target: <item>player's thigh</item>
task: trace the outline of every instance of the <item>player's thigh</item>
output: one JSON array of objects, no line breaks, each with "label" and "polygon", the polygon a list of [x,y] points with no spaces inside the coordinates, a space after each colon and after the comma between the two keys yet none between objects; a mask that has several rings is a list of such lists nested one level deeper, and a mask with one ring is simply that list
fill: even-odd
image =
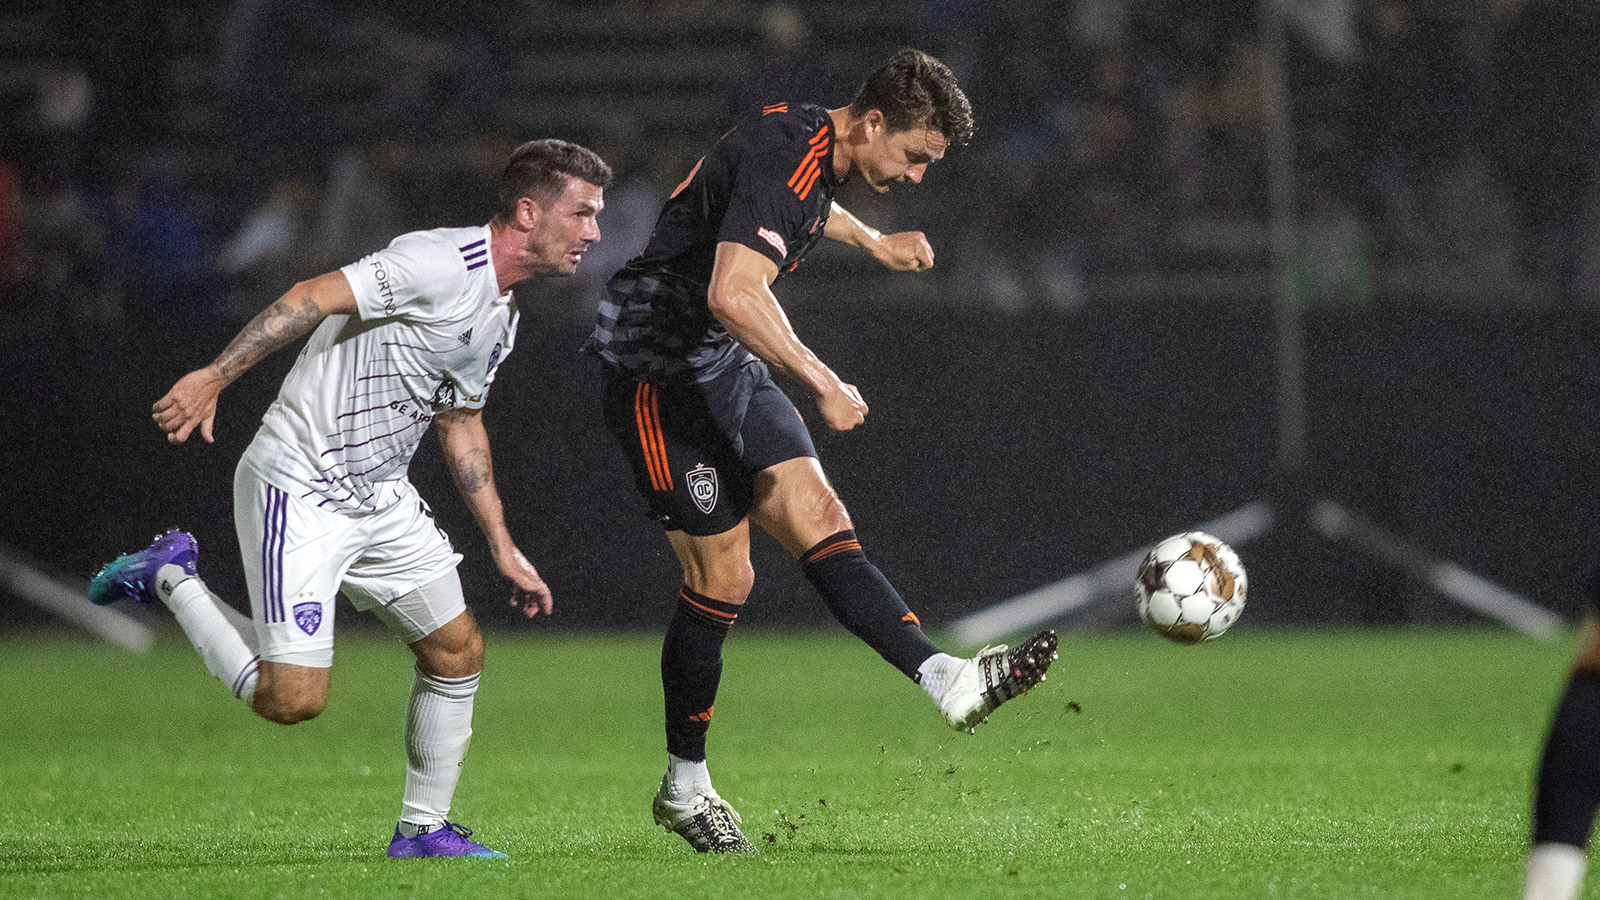
[{"label": "player's thigh", "polygon": [[749,399],[750,378],[736,369],[708,382],[637,382],[618,376],[607,381],[604,396],[605,423],[622,450],[651,516],[669,531],[680,530],[692,536],[713,536],[730,530],[748,515],[751,496],[751,470],[741,459],[740,428]]},{"label": "player's thigh", "polygon": [[372,610],[409,646],[456,619],[466,608],[456,568],[461,558],[427,506],[408,482],[401,486],[401,499],[386,509],[362,519],[362,550],[343,575],[342,589],[357,610]]},{"label": "player's thigh", "polygon": [[235,522],[262,662],[325,669],[332,665],[335,610],[341,575],[355,553],[360,540],[356,520],[322,510],[259,477],[251,468],[241,462],[235,476]]},{"label": "player's thigh", "polygon": [[375,614],[403,639],[412,635],[416,637],[406,641],[416,657],[419,668],[430,675],[446,678],[464,678],[483,670],[484,656],[482,633],[465,603],[459,579],[453,571],[448,577],[437,580],[374,610]]},{"label": "player's thigh", "polygon": [[692,535],[680,530],[669,530],[667,536],[683,568],[685,586],[697,593],[726,603],[743,604],[754,584],[754,573],[750,558],[749,520],[742,520],[732,528],[716,535]]},{"label": "player's thigh", "polygon": [[793,556],[798,558],[829,536],[853,527],[848,512],[827,479],[818,460],[813,457],[799,457],[759,471],[755,479],[755,497],[751,515],[753,521],[781,544]]}]

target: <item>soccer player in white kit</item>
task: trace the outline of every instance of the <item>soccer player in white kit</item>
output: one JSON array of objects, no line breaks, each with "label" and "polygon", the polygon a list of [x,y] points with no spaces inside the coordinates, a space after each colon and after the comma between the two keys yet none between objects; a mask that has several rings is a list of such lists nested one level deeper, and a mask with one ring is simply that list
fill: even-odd
[{"label": "soccer player in white kit", "polygon": [[419,231],[397,237],[386,249],[296,286],[247,324],[213,363],[184,377],[153,406],[153,418],[174,444],[197,430],[210,443],[219,392],[254,363],[307,333],[311,335],[235,471],[235,520],[252,606],[249,620],[210,592],[198,575],[195,539],[176,529],[105,566],[91,584],[90,599],[102,604],[126,597],[168,606],[212,673],[265,719],[288,725],[318,716],[327,701],[336,596],[342,590],[358,610],[372,610],[414,650],[417,668],[406,724],[408,763],[401,815],[387,855],[503,857],[447,818],[471,734],[473,700],[483,663],[482,635],[466,606],[456,568],[460,558],[405,474],[429,422],[437,423],[446,463],[485,536],[499,571],[515,585],[511,601],[530,617],[552,609],[552,593],[510,537],[493,477],[488,437],[480,415],[498,366],[512,349],[519,314],[511,286],[529,277],[572,275],[588,246],[601,238],[596,220],[612,172],[597,154],[569,142],[541,139],[516,148],[504,170],[495,217],[485,226]]}]

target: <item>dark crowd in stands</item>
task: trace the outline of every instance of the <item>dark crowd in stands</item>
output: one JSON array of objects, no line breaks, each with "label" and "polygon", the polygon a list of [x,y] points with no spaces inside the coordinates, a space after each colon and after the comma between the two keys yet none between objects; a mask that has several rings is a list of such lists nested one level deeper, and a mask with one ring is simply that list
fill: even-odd
[{"label": "dark crowd in stands", "polygon": [[[1269,282],[1262,31],[1256,0],[1077,0],[908,0],[890,4],[652,0],[564,3],[235,0],[228,4],[110,0],[97,5],[53,4],[5,12],[0,83],[0,293],[11,329],[42,329],[90,341],[126,340],[150,320],[204,326],[244,320],[298,279],[345,264],[409,229],[485,221],[498,166],[516,141],[556,134],[594,146],[620,172],[601,222],[606,235],[567,290],[587,291],[645,242],[658,203],[731,120],[778,98],[844,106],[859,78],[903,44],[941,56],[960,76],[978,113],[979,136],[932,169],[926,184],[881,200],[853,195],[849,205],[871,223],[929,230],[940,252],[941,300],[1023,312],[1188,293],[1230,295]],[[1306,5],[1332,15],[1288,14],[1285,52],[1299,229],[1288,289],[1305,303],[1355,305],[1435,294],[1456,302],[1588,304],[1600,297],[1589,201],[1594,191],[1600,13],[1588,2],[1355,0]],[[659,127],[662,108],[678,110],[672,130]]]}]

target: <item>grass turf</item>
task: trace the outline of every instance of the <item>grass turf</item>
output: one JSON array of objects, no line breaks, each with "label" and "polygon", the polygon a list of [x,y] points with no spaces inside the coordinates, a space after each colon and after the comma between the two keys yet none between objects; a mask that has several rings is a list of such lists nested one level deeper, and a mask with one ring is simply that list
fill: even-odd
[{"label": "grass turf", "polygon": [[1352,898],[1514,897],[1520,882],[1531,770],[1573,646],[1487,631],[1241,631],[1211,645],[1184,649],[1145,635],[1066,635],[1050,680],[967,737],[945,728],[921,693],[857,642],[833,636],[740,633],[730,642],[710,750],[718,790],[738,808],[760,855],[708,858],[651,824],[648,803],[662,768],[656,636],[492,637],[472,750],[452,814],[511,860],[387,861],[382,854],[398,808],[404,761],[401,735],[411,671],[404,647],[356,634],[341,636],[330,706],[320,719],[287,729],[251,717],[174,637],[148,656],[55,639],[0,642],[0,897],[706,897]]}]

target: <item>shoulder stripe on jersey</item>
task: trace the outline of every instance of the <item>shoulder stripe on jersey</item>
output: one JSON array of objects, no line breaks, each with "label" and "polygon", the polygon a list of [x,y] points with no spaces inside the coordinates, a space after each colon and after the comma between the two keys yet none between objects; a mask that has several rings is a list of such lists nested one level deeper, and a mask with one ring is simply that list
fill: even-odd
[{"label": "shoulder stripe on jersey", "polygon": [[481,239],[459,248],[464,261],[468,263],[467,267],[468,271],[484,266],[488,261],[487,254],[486,239]]},{"label": "shoulder stripe on jersey", "polygon": [[824,125],[809,142],[811,148],[787,183],[800,199],[805,199],[821,173],[820,160],[826,153],[829,147],[828,126]]},{"label": "shoulder stripe on jersey", "polygon": [[775,113],[784,113],[788,112],[788,107],[787,103],[778,103],[763,108],[763,116]]}]

